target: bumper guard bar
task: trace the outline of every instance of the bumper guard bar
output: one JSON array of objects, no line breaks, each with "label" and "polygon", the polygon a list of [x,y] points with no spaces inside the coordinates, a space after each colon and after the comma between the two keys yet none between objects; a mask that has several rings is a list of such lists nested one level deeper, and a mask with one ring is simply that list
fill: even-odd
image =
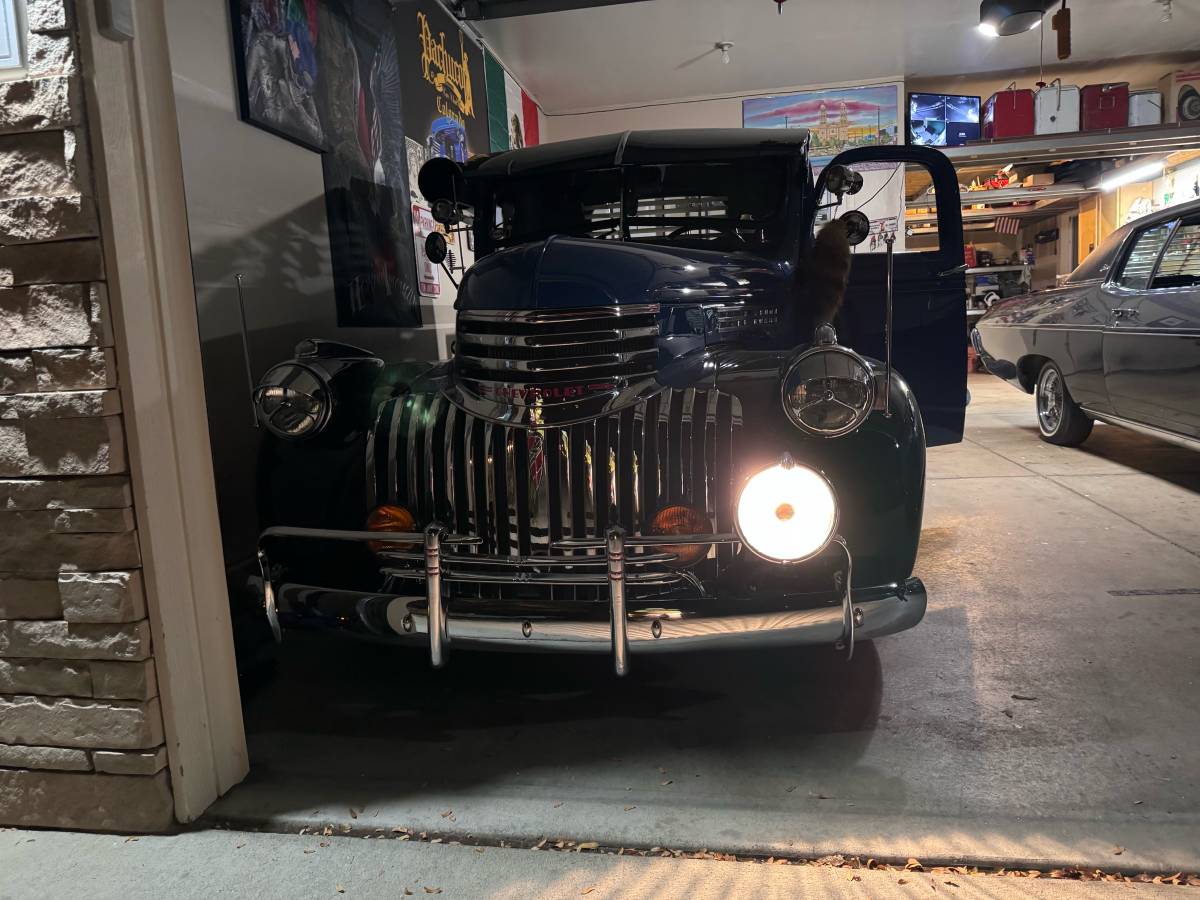
[{"label": "bumper guard bar", "polygon": [[[603,551],[604,557],[579,557],[579,565],[606,563],[606,573],[570,575],[563,578],[563,583],[594,583],[607,581],[609,592],[611,652],[615,673],[622,677],[629,672],[629,616],[626,603],[626,585],[628,581],[640,581],[639,575],[626,573],[627,548],[668,548],[674,545],[697,544],[738,544],[741,540],[734,534],[720,534],[628,536],[620,526],[608,528],[604,538],[571,538],[553,543],[553,549]],[[450,642],[447,609],[442,587],[444,547],[478,545],[479,538],[450,534],[440,523],[433,523],[420,533],[355,531],[275,526],[263,531],[259,541],[283,537],[423,545],[423,554],[387,553],[400,558],[423,558],[424,570],[403,573],[425,579],[427,627],[430,659],[434,669],[445,665]],[[847,649],[847,660],[853,656],[856,626],[862,613],[852,607],[852,555],[845,540],[839,535],[832,539],[846,554],[846,567],[842,595],[842,635],[836,646]],[[276,598],[270,575],[269,560],[264,550],[259,549],[258,560],[263,581],[264,608],[276,640],[281,639]],[[512,581],[521,580],[515,573]],[[652,558],[658,562],[661,554]]]}]

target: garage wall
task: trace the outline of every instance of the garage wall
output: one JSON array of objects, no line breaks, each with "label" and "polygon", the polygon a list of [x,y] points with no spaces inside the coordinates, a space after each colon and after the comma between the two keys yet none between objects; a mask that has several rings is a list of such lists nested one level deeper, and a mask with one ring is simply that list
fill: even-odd
[{"label": "garage wall", "polygon": [[[742,127],[742,101],[745,96],[770,96],[799,90],[838,87],[847,83],[780,87],[776,90],[752,95],[742,95],[673,102],[587,113],[562,115],[545,114],[543,138],[548,142],[630,130],[690,128]],[[885,84],[903,80],[900,76],[876,80],[871,84]]]},{"label": "garage wall", "polygon": [[254,425],[243,355],[236,275],[241,274],[253,378],[260,378],[271,365],[291,357],[295,343],[307,337],[328,337],[367,348],[387,360],[436,359],[453,326],[452,295],[422,303],[423,329],[337,328],[321,156],[239,121],[228,0],[166,0],[165,6],[183,160],[198,315],[223,538],[229,566],[244,560],[253,552],[257,531],[254,464],[260,436]]},{"label": "garage wall", "polygon": [[124,830],[161,830],[173,823],[173,804],[166,766],[166,750],[127,459],[117,359],[123,336],[113,331],[91,167],[76,33],[70,0],[29,0],[27,29],[23,35],[28,67],[0,82],[0,824]]}]

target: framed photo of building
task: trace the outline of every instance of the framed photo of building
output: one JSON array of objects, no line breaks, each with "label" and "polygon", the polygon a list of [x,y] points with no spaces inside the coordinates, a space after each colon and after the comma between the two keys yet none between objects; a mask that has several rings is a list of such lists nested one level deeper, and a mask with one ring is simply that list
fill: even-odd
[{"label": "framed photo of building", "polygon": [[896,144],[901,142],[900,119],[902,107],[903,82],[807,90],[779,96],[746,98],[743,102],[743,126],[759,128],[804,128],[810,130],[812,143],[811,162],[818,169],[843,150],[857,147]]}]

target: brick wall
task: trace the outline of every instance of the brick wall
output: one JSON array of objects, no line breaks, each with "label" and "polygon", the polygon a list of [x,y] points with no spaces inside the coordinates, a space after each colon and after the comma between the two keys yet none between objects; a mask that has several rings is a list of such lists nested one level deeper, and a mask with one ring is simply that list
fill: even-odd
[{"label": "brick wall", "polygon": [[162,724],[125,449],[119,382],[90,168],[82,87],[69,0],[28,0],[27,71],[19,81],[0,82],[0,824],[141,831],[168,828],[173,819]]}]

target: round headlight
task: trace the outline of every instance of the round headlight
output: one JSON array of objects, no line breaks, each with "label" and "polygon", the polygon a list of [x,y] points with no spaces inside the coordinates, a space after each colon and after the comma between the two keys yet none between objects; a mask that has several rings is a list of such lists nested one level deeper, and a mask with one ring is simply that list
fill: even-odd
[{"label": "round headlight", "polygon": [[291,362],[275,366],[265,375],[255,392],[254,398],[260,420],[268,430],[280,438],[299,439],[318,433],[328,421],[331,411],[331,399],[327,381],[311,368]]},{"label": "round headlight", "polygon": [[785,458],[784,462],[765,469],[752,476],[743,487],[736,504],[736,519],[739,538],[755,553],[771,561],[793,563],[810,558],[825,548],[833,536],[838,523],[838,510],[832,487],[821,474],[810,468],[796,464]]},{"label": "round headlight", "polygon": [[785,374],[782,384],[782,398],[784,407],[791,421],[807,433],[825,437],[834,437],[846,434],[858,428],[869,416],[875,401],[875,382],[869,367],[861,357],[849,350],[837,346],[813,348],[799,356]]}]

